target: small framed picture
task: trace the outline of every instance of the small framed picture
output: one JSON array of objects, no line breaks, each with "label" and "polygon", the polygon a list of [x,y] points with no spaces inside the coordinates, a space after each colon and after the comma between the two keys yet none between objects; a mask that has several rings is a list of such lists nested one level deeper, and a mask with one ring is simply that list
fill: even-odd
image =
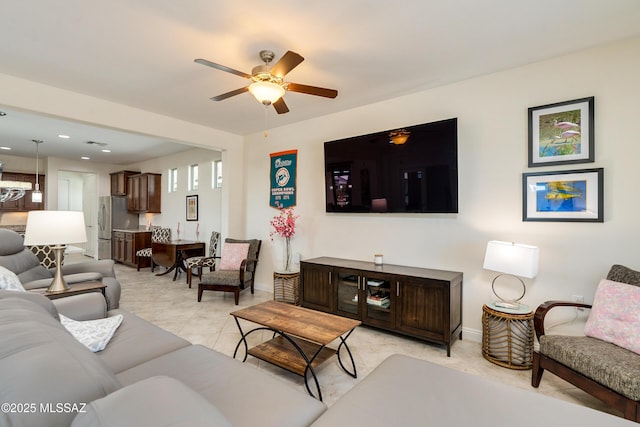
[{"label": "small framed picture", "polygon": [[186,198],[186,221],[198,221],[198,195],[187,195]]},{"label": "small framed picture", "polygon": [[594,97],[585,98],[529,108],[528,113],[528,166],[532,167],[563,164],[594,162]]},{"label": "small framed picture", "polygon": [[552,221],[591,222],[603,222],[603,167],[594,169],[575,170],[555,172],[523,173],[523,221]]}]

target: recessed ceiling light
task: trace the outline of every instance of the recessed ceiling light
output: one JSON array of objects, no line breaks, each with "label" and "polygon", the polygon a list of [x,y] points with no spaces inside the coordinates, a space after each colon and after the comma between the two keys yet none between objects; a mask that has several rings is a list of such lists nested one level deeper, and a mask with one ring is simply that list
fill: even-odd
[{"label": "recessed ceiling light", "polygon": [[0,149],[3,150],[11,150],[11,147],[1,146],[0,145]]},{"label": "recessed ceiling light", "polygon": [[6,116],[6,113],[2,111],[0,111],[0,117],[5,116]]},{"label": "recessed ceiling light", "polygon": [[65,139],[69,139],[70,137],[69,135],[61,134],[59,134],[58,137],[61,138]]},{"label": "recessed ceiling light", "polygon": [[91,158],[87,156],[82,156],[81,159],[84,160],[88,160]]},{"label": "recessed ceiling light", "polygon": [[112,151],[108,149],[102,149],[101,151],[104,153],[109,153]]}]

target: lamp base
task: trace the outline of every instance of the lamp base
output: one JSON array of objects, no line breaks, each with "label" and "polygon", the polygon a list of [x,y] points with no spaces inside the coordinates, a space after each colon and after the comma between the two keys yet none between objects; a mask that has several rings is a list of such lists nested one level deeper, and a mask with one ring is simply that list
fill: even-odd
[{"label": "lamp base", "polygon": [[62,256],[66,245],[58,245],[51,248],[54,250],[56,269],[53,280],[51,284],[47,290],[47,292],[52,293],[61,292],[69,290],[70,288],[65,281],[62,275],[61,270]]}]

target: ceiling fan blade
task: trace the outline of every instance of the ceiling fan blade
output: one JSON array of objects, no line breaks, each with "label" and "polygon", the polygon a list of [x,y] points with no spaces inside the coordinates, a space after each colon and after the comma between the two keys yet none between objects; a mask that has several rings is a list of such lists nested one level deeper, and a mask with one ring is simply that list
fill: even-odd
[{"label": "ceiling fan blade", "polygon": [[294,83],[287,83],[287,90],[294,92],[302,93],[330,98],[335,98],[338,94],[337,90],[318,87]]},{"label": "ceiling fan blade", "polygon": [[291,51],[287,51],[280,59],[270,70],[271,74],[282,78],[283,77],[292,70],[304,60],[302,56],[296,53]]},{"label": "ceiling fan blade", "polygon": [[220,70],[227,72],[246,78],[250,79],[252,77],[251,75],[231,68],[209,61],[205,59],[195,59],[194,62]]},{"label": "ceiling fan blade", "polygon": [[249,86],[238,89],[210,98],[211,100],[216,101],[221,101],[236,95],[238,95],[248,91],[248,87]]},{"label": "ceiling fan blade", "polygon": [[281,96],[273,105],[275,109],[278,114],[283,114],[289,112],[289,110],[283,98]]}]

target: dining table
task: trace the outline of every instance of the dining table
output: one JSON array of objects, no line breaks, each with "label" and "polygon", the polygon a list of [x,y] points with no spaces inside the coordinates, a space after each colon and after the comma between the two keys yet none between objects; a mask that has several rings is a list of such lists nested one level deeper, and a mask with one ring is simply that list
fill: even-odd
[{"label": "dining table", "polygon": [[205,243],[200,241],[195,241],[189,240],[180,239],[164,241],[152,242],[152,259],[155,264],[166,268],[166,271],[156,274],[159,276],[166,275],[173,271],[174,275],[173,280],[175,281],[179,273],[186,270],[185,260],[190,257],[197,256],[204,256],[205,252]]}]

